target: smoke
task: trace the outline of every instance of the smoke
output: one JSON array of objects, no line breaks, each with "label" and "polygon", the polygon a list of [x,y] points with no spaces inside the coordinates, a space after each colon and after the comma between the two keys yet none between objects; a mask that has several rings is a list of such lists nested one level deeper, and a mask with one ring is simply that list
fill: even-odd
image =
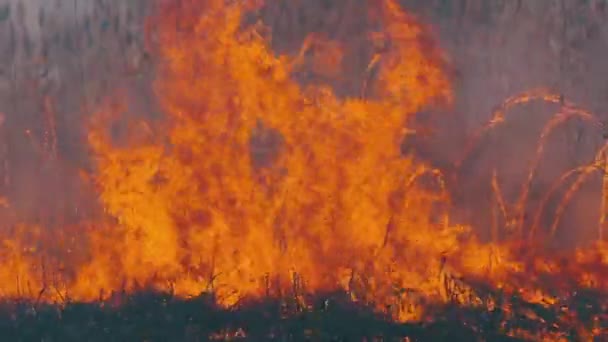
[{"label": "smoke", "polygon": [[85,142],[84,121],[106,96],[120,89],[139,95],[128,97],[134,100],[135,111],[154,112],[138,105],[150,97],[147,91],[150,75],[145,74],[143,21],[146,13],[145,1],[128,1],[60,0],[56,1],[34,0],[1,0],[0,5],[0,111],[6,114],[6,121],[0,135],[0,149],[5,167],[0,169],[1,195],[9,198],[9,208],[0,209],[0,220],[5,228],[16,222],[27,222],[52,227],[90,218],[95,201],[87,184],[79,177],[80,171],[92,168]]},{"label": "smoke", "polygon": [[[496,106],[511,95],[540,86],[547,86],[603,118],[606,104],[605,63],[601,58],[607,51],[606,1],[483,1],[479,0],[435,1],[410,0],[401,2],[431,24],[458,75],[455,79],[456,104],[450,115],[441,115],[441,125],[437,133],[423,144],[425,152],[439,164],[449,164],[462,148],[470,135],[490,119]],[[490,183],[493,167],[497,170],[499,182],[507,200],[513,203],[519,192],[538,141],[541,128],[558,107],[538,102],[516,108],[510,114],[509,122],[490,134],[484,140],[459,173],[456,192],[457,215],[475,224],[482,235],[490,224],[492,192]],[[550,139],[532,188],[532,197],[539,198],[563,172],[575,166],[589,163],[603,141],[594,128],[572,119],[555,132]],[[600,198],[597,178],[576,195],[560,228],[561,239],[569,243],[586,241],[598,237],[595,232]],[[548,208],[544,223],[550,222],[554,213]],[[533,199],[529,209],[530,213],[537,209],[538,202]]]},{"label": "smoke", "polygon": [[[472,132],[489,120],[495,107],[510,95],[538,86],[549,86],[601,116],[606,103],[605,68],[603,58],[608,47],[608,15],[604,1],[492,1],[474,0],[440,1],[403,0],[402,4],[426,21],[438,39],[453,72],[456,95],[454,107],[429,108],[408,123],[417,132],[404,138],[403,151],[442,169],[456,180],[450,183],[456,204],[455,217],[475,224],[482,235],[488,231],[492,200],[491,177],[494,167],[507,200],[514,201],[523,181],[542,126],[557,107],[544,104],[530,104],[514,110],[511,121],[488,136],[459,172],[452,167]],[[92,1],[1,0],[0,5],[0,110],[6,117],[0,140],[8,169],[1,169],[1,192],[9,198],[11,210],[0,208],[0,219],[5,222],[27,219],[46,223],[79,220],[91,214],[94,198],[88,198],[87,183],[80,181],[79,170],[92,168],[83,135],[84,121],[109,93],[123,92],[129,100],[128,114],[161,117],[149,87],[154,76],[145,43],[144,20],[150,9],[150,1],[129,2],[116,0]],[[362,85],[370,76],[367,69],[375,51],[356,43],[374,22],[362,23],[365,0],[333,1],[310,0],[306,1],[275,2],[261,9],[257,16],[272,28],[272,47],[279,53],[296,54],[311,32],[319,34],[302,61],[308,71],[294,75],[304,84],[331,80],[332,87],[341,95],[363,95]],[[579,122],[570,122],[552,137],[533,186],[532,196],[539,197],[564,170],[590,161],[599,143],[594,130]],[[584,227],[595,225],[595,216],[589,208],[598,208],[599,196],[592,183],[575,198],[563,225],[568,242],[592,236]],[[44,104],[46,98],[52,99],[56,124],[56,145],[58,162],[47,158],[48,114]],[[262,147],[260,161],[268,159],[265,151],[273,151],[267,140],[281,141],[270,133],[262,130],[267,137],[258,142]],[[326,73],[338,69],[340,77]],[[323,68],[328,62],[340,68]],[[539,204],[532,200],[531,211]],[[554,205],[548,209],[547,221]]]}]

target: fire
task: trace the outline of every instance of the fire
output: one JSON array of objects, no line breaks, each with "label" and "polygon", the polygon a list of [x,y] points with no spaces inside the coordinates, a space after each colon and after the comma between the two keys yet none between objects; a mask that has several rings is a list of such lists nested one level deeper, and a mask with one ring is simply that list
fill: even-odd
[{"label": "fire", "polygon": [[[347,57],[342,43],[320,35],[310,35],[297,55],[276,55],[269,45],[268,30],[261,24],[244,25],[244,16],[256,12],[258,4],[246,1],[194,0],[161,5],[162,16],[153,19],[160,60],[154,91],[167,116],[161,121],[132,120],[125,135],[118,137],[113,128],[127,108],[111,103],[97,113],[88,125],[88,140],[97,168],[83,178],[93,183],[105,213],[78,227],[66,227],[59,233],[25,226],[3,239],[0,292],[6,297],[32,297],[50,301],[65,300],[92,301],[106,298],[114,291],[135,291],[143,287],[170,291],[182,297],[210,291],[222,305],[231,306],[244,300],[294,291],[294,283],[309,293],[342,289],[354,300],[377,305],[379,309],[391,304],[395,320],[425,319],[425,305],[412,310],[407,304],[424,297],[427,302],[442,303],[456,301],[463,305],[485,305],[479,294],[457,280],[459,276],[482,280],[506,292],[521,293],[529,301],[552,305],[572,288],[559,275],[564,274],[577,286],[607,287],[601,272],[608,264],[605,245],[582,251],[566,266],[540,253],[522,258],[523,211],[545,141],[553,129],[573,116],[597,123],[597,118],[553,93],[540,89],[507,100],[480,135],[504,121],[508,108],[534,99],[560,104],[561,112],[547,124],[522,192],[511,214],[501,194],[497,172],[491,181],[499,203],[497,210],[520,232],[518,241],[479,242],[469,227],[452,223],[449,216],[450,200],[443,173],[401,154],[400,148],[409,116],[430,106],[450,105],[453,95],[442,52],[430,45],[424,27],[393,0],[368,1],[368,27],[373,27],[363,43],[374,51],[361,76],[361,93],[357,96],[341,96],[328,84],[300,84],[291,76],[308,63],[309,50],[313,50],[312,69],[328,78],[339,77]],[[549,294],[544,277],[552,277],[561,294]],[[580,183],[595,168],[591,166],[569,173],[567,178],[579,173]],[[529,234],[533,244],[542,223],[538,215]],[[46,137],[54,155],[56,138],[52,129]],[[46,101],[48,120],[54,126],[52,102]],[[465,288],[459,296],[452,292],[454,287]]]},{"label": "fire", "polygon": [[[168,141],[132,142],[125,148],[112,147],[102,129],[92,129],[89,141],[98,158],[99,170],[95,177],[105,209],[118,221],[118,230],[122,232],[118,248],[120,275],[144,283],[157,279],[174,279],[177,293],[197,293],[211,287],[227,305],[244,296],[257,296],[265,293],[263,280],[266,275],[282,289],[288,288],[296,273],[310,290],[323,290],[354,282],[353,277],[368,277],[364,295],[390,290],[392,286],[416,286],[430,293],[439,269],[441,254],[457,248],[460,227],[452,227],[434,207],[447,199],[443,191],[423,191],[410,175],[430,173],[441,182],[443,177],[435,170],[428,170],[401,156],[399,148],[407,116],[434,101],[451,101],[450,84],[438,65],[439,51],[423,51],[419,25],[390,0],[375,8],[385,24],[385,31],[370,33],[370,43],[381,38],[395,45],[380,57],[376,81],[368,98],[338,98],[328,86],[302,87],[288,77],[298,65],[288,56],[274,56],[256,26],[241,29],[243,9],[240,5],[223,5],[224,1],[209,1],[170,9],[160,23],[160,50],[164,63],[155,89],[169,117],[162,127]],[[397,265],[410,264],[417,269],[402,273]],[[182,19],[185,12],[195,16],[191,23]],[[174,21],[179,18],[185,27],[176,31]]]}]

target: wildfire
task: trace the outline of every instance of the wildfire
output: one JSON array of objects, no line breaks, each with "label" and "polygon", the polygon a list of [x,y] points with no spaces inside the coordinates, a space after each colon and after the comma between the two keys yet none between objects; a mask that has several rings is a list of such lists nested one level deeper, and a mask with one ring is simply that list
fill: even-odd
[{"label": "wildfire", "polygon": [[[165,60],[156,89],[169,118],[162,129],[167,131],[168,144],[132,142],[127,149],[113,148],[101,130],[94,128],[89,139],[99,159],[96,179],[105,208],[118,221],[124,246],[119,247],[119,262],[127,279],[149,282],[155,277],[174,280],[177,293],[196,293],[211,287],[227,305],[244,296],[265,294],[263,278],[267,275],[279,290],[288,287],[296,273],[312,291],[355,282],[354,277],[366,277],[366,289],[352,290],[372,297],[376,291],[389,292],[393,286],[415,286],[431,292],[438,273],[441,253],[457,248],[460,229],[440,220],[441,212],[432,213],[437,202],[446,200],[444,193],[419,190],[409,176],[425,169],[400,155],[399,145],[407,116],[435,100],[450,100],[450,84],[435,61],[439,59],[438,51],[422,51],[420,27],[391,1],[381,4],[372,20],[385,22],[384,38],[396,47],[384,52],[371,98],[338,98],[329,87],[319,86],[301,87],[289,78],[295,63],[287,56],[275,57],[258,33],[258,26],[241,29],[243,6],[214,1],[172,7],[159,24],[161,53]],[[408,264],[418,269],[401,273],[396,266]],[[194,16],[191,23],[182,19],[185,12]],[[183,29],[175,30],[174,24],[179,19]],[[377,39],[380,33],[372,32],[369,40]]]},{"label": "wildfire", "polygon": [[[97,166],[87,178],[94,184],[105,215],[81,226],[51,232],[22,226],[4,237],[0,270],[3,297],[32,297],[47,301],[66,300],[91,301],[107,298],[114,291],[135,291],[143,287],[170,291],[181,297],[210,291],[222,305],[231,306],[249,298],[288,293],[297,283],[303,293],[344,289],[352,299],[384,308],[390,303],[393,317],[399,320],[423,320],[432,306],[407,306],[406,302],[444,303],[456,301],[462,305],[486,305],[479,294],[456,279],[461,276],[481,280],[507,292],[522,293],[526,300],[553,305],[576,286],[608,287],[603,271],[608,263],[603,245],[579,252],[566,266],[542,254],[522,258],[521,240],[479,243],[470,227],[452,224],[449,217],[450,200],[442,173],[401,154],[400,146],[409,116],[430,106],[451,104],[452,94],[441,51],[429,45],[424,28],[393,0],[370,1],[366,26],[372,28],[362,42],[374,51],[359,78],[362,82],[360,96],[341,96],[328,84],[300,84],[291,76],[309,63],[326,77],[338,77],[346,57],[342,42],[311,34],[297,55],[276,55],[269,45],[268,30],[260,23],[244,25],[244,16],[257,12],[259,4],[250,1],[190,0],[163,4],[151,27],[155,27],[159,62],[155,93],[167,116],[162,122],[130,121],[127,134],[118,138],[112,128],[126,108],[113,104],[101,109],[90,123],[88,141]],[[561,110],[543,131],[535,158],[513,213],[507,213],[496,173],[492,185],[500,200],[500,212],[524,234],[523,211],[546,138],[557,125],[575,116],[596,123],[597,118],[553,93],[537,90],[506,100],[484,132],[506,120],[505,112],[512,106],[535,99],[559,104]],[[563,177],[579,174],[580,183],[596,167],[588,166]],[[533,244],[542,223],[538,216],[529,234]],[[450,290],[456,285],[465,289],[457,299]],[[53,129],[48,137],[53,151],[56,140]],[[556,287],[560,294],[548,293],[548,284]],[[47,101],[49,120],[53,121],[51,102]],[[564,209],[557,209],[556,222]]]}]

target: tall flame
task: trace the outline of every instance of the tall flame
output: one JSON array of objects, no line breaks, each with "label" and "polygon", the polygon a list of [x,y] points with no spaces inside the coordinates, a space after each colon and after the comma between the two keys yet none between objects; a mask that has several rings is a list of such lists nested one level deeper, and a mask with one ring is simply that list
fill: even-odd
[{"label": "tall flame", "polygon": [[[456,248],[459,229],[448,225],[440,211],[433,214],[434,206],[447,200],[443,192],[424,190],[407,182],[410,176],[425,169],[399,154],[407,116],[434,102],[452,100],[449,83],[441,68],[439,52],[425,48],[420,26],[393,1],[370,4],[382,18],[384,31],[370,33],[370,43],[381,38],[392,45],[378,57],[377,78],[369,98],[339,98],[326,86],[299,87],[290,77],[296,62],[288,56],[275,56],[261,36],[258,25],[242,28],[243,6],[222,1],[198,1],[167,7],[158,25],[163,66],[155,89],[169,117],[163,128],[168,141],[157,138],[151,143],[133,142],[126,148],[113,147],[105,131],[93,128],[89,139],[98,159],[99,170],[95,177],[105,209],[118,220],[119,243],[114,245],[119,261],[108,270],[95,266],[98,272],[111,272],[139,282],[173,278],[177,292],[195,292],[211,288],[228,304],[243,296],[264,294],[264,276],[277,280],[280,289],[290,284],[296,273],[311,290],[334,289],[341,285],[352,286],[353,275],[366,275],[369,293],[392,290],[392,286],[429,287],[440,271],[441,254]],[[118,287],[119,278],[109,287]]]}]

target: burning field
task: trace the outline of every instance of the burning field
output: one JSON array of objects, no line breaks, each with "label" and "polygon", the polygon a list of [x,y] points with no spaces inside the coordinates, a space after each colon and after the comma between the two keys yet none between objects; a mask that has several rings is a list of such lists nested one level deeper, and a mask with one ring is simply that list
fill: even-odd
[{"label": "burning field", "polygon": [[[153,95],[146,102],[157,104],[163,114],[134,113],[129,92],[119,88],[93,108],[81,130],[88,157],[87,168],[64,162],[57,150],[54,98],[44,98],[44,129],[24,133],[41,147],[44,162],[77,176],[73,181],[95,201],[83,201],[87,215],[18,222],[5,213],[0,251],[0,330],[5,336],[36,340],[199,340],[216,339],[365,340],[602,340],[608,338],[608,244],[604,242],[608,224],[608,134],[600,118],[560,93],[547,88],[528,89],[498,104],[489,123],[478,129],[448,163],[425,158],[414,141],[449,140],[433,129],[454,106],[454,70],[427,26],[393,0],[347,2],[350,19],[331,16],[331,33],[322,27],[303,36],[292,34],[289,47],[276,48],[277,34],[271,21],[282,21],[286,12],[298,13],[303,2],[271,1],[184,0],[159,2],[154,14],[147,19],[146,45],[154,68]],[[520,111],[533,106],[552,113],[520,156],[518,184],[506,184],[504,157],[486,150],[509,137],[502,131]],[[550,156],[563,146],[555,140],[574,127],[595,141],[587,161],[538,180]],[[582,200],[591,204],[578,221],[570,208]],[[7,195],[4,211],[10,214],[13,203]],[[573,230],[588,232],[574,240]]]}]

